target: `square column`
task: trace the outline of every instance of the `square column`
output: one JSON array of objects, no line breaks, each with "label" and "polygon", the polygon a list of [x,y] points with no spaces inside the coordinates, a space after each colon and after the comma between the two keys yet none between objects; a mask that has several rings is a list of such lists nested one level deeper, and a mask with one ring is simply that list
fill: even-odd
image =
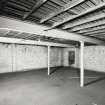
[{"label": "square column", "polygon": [[84,87],[84,42],[82,40],[80,43],[80,87]]}]

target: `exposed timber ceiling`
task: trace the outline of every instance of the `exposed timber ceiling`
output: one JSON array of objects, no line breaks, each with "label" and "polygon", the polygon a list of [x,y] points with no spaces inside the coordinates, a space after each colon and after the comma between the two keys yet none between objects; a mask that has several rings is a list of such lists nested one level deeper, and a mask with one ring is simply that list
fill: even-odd
[{"label": "exposed timber ceiling", "polygon": [[[7,16],[19,19],[23,21],[28,21],[35,22],[35,23],[49,26],[49,30],[56,28],[61,29],[65,31],[75,33],[79,35],[80,35],[97,39],[104,41],[105,41],[105,0],[0,0],[0,15]],[[32,35],[25,33],[21,33],[13,31],[9,31],[9,33],[7,29],[7,33],[5,30],[5,37],[12,37],[29,39],[31,40],[32,39],[36,40],[41,39],[41,40],[57,42],[57,41],[61,43],[78,44],[78,42],[71,41],[71,43],[69,40],[59,39],[48,37],[44,37],[37,35]],[[2,32],[3,31],[1,31],[0,36]],[[15,33],[15,37],[14,35]]]},{"label": "exposed timber ceiling", "polygon": [[[73,45],[76,46],[74,45],[78,46],[79,44],[79,42],[70,40],[66,40],[61,38],[56,38],[45,36],[43,36],[35,34],[31,34],[26,32],[22,32],[15,30],[4,29],[0,29],[0,36],[3,37],[9,38],[7,37],[12,38],[24,39],[23,40],[23,41],[26,40],[33,40],[38,41],[51,42],[55,43],[68,44]],[[87,43],[85,44],[89,45],[91,44]]]}]

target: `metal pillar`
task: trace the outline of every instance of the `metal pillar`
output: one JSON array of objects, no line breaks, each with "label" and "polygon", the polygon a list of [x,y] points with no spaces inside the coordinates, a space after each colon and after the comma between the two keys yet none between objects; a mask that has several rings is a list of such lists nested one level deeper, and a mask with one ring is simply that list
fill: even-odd
[{"label": "metal pillar", "polygon": [[80,87],[84,87],[84,42],[81,41],[80,44]]},{"label": "metal pillar", "polygon": [[17,65],[16,60],[16,49],[15,44],[12,44],[11,49],[12,54],[11,52],[12,60],[12,72],[16,71],[16,63]]},{"label": "metal pillar", "polygon": [[50,75],[50,46],[48,46],[48,75]]}]

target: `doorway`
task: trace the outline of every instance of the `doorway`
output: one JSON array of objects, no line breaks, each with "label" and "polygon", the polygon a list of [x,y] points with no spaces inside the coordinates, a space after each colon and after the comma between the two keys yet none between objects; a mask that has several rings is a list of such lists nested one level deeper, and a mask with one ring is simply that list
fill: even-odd
[{"label": "doorway", "polygon": [[75,63],[75,51],[69,51],[68,54],[68,64],[71,65]]}]

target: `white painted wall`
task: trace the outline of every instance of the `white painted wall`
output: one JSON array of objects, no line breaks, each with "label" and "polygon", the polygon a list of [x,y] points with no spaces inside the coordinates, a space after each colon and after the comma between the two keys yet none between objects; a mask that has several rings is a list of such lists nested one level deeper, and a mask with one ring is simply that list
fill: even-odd
[{"label": "white painted wall", "polygon": [[92,70],[96,71],[105,72],[105,46],[92,46],[90,47],[85,47],[84,54],[84,65],[85,69]]},{"label": "white painted wall", "polygon": [[47,67],[47,47],[34,46],[24,45],[16,45],[16,51],[13,53],[17,54],[15,55],[16,59],[16,64],[15,62],[16,66],[16,70],[18,71],[19,70],[23,70],[24,69],[25,70],[30,69],[41,68],[45,67],[43,68]]},{"label": "white painted wall", "polygon": [[51,59],[50,57],[51,67],[62,66],[63,66],[63,50],[65,49],[61,48],[51,47],[50,54]]},{"label": "white painted wall", "polygon": [[[28,45],[10,44],[6,44],[0,43],[0,73],[16,71],[30,70],[40,68],[46,68],[47,66],[47,47],[43,46]],[[105,72],[105,46],[87,46],[89,47],[85,47],[84,52],[84,65],[85,69],[92,70],[96,71]],[[62,66],[70,66],[68,63],[68,52],[71,51],[75,51],[75,62],[72,66],[78,68],[79,68],[79,55],[80,50],[77,48],[65,48],[51,47],[51,67]]]},{"label": "white painted wall", "polygon": [[[86,48],[85,46],[84,53],[84,65],[85,71],[86,69],[89,70],[102,72],[105,72],[105,46],[87,46]],[[68,63],[68,51],[72,51],[72,50],[76,51],[75,56],[76,57],[75,60],[76,61],[74,65],[70,65],[77,68],[79,68],[79,64],[80,60],[79,61],[80,50],[77,48],[68,48],[70,49],[66,48],[65,47],[64,54],[64,66],[69,66]]]},{"label": "white painted wall", "polygon": [[[27,45],[11,44],[6,44],[0,43],[0,50],[1,48],[0,53],[0,73],[16,71],[30,70],[40,68],[46,68],[47,66],[47,54],[48,52],[47,47],[43,46]],[[62,60],[63,58],[62,53],[63,55],[63,48],[54,47],[52,48],[51,49],[51,67],[60,66],[64,65],[63,64]]]},{"label": "white painted wall", "polygon": [[13,70],[12,59],[12,55],[11,51],[12,47],[11,48],[10,44],[0,44],[0,72],[8,72]]}]

